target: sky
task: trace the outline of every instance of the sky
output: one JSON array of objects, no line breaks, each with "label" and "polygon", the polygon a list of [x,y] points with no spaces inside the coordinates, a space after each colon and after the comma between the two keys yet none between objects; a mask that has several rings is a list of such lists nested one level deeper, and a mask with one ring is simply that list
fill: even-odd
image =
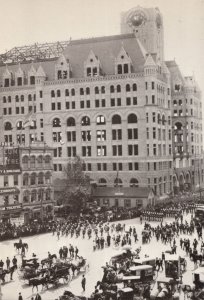
[{"label": "sky", "polygon": [[22,46],[37,43],[60,41],[72,39],[120,34],[120,12],[128,10],[139,5],[145,7],[158,7],[163,15],[164,27],[165,53],[165,60],[171,60],[175,58],[182,71],[183,75],[194,75],[202,91],[204,91],[204,0],[103,0],[4,0],[0,0],[0,54],[16,46]]}]

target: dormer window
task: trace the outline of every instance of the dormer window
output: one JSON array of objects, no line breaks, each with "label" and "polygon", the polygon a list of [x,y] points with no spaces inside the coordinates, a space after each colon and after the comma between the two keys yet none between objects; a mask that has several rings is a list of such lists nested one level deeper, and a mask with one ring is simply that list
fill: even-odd
[{"label": "dormer window", "polygon": [[89,55],[87,59],[84,63],[84,75],[87,77],[92,77],[99,76],[100,74],[100,70],[101,70],[100,66],[100,62],[98,58],[93,52],[94,51],[90,51]]},{"label": "dormer window", "polygon": [[132,62],[131,59],[128,54],[123,47],[122,47],[119,54],[118,55],[116,59],[116,74],[127,74],[131,72],[131,66]]},{"label": "dormer window", "polygon": [[35,76],[30,76],[30,83],[31,85],[35,85]]},{"label": "dormer window", "polygon": [[17,77],[17,86],[22,86],[22,77]]},{"label": "dormer window", "polygon": [[69,61],[65,58],[66,57],[62,54],[57,61],[55,67],[55,79],[58,80],[65,79],[69,78],[70,74],[70,66]]},{"label": "dormer window", "polygon": [[174,90],[177,92],[181,91],[181,85],[179,84],[175,84]]},{"label": "dormer window", "polygon": [[9,87],[10,85],[10,79],[9,78],[5,78],[4,81],[4,87]]}]

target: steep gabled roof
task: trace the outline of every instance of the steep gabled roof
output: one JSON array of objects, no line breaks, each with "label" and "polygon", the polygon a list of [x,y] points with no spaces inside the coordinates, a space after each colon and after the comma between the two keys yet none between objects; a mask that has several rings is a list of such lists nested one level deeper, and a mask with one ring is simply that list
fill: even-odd
[{"label": "steep gabled roof", "polygon": [[102,71],[106,75],[110,75],[115,74],[115,60],[117,56],[121,49],[121,44],[125,50],[128,54],[131,59],[134,73],[143,72],[143,67],[145,60],[142,52],[137,40],[133,34],[124,34],[126,35],[121,35],[105,37],[80,40],[71,41],[67,47],[64,52],[65,57],[68,58],[72,67],[72,76],[75,78],[80,78],[84,76],[84,64],[91,50],[97,55],[103,69]]}]

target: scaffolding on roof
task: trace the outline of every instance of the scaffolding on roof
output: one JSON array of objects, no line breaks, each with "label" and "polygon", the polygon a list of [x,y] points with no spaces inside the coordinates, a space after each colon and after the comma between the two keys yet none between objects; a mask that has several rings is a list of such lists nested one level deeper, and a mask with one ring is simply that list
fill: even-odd
[{"label": "scaffolding on roof", "polygon": [[19,47],[15,47],[8,51],[3,54],[0,54],[0,64],[13,63],[19,63],[29,61],[41,60],[45,59],[56,58],[60,56],[60,55],[70,42],[71,41],[62,41],[60,42],[47,43],[39,44],[37,43],[30,45]]}]

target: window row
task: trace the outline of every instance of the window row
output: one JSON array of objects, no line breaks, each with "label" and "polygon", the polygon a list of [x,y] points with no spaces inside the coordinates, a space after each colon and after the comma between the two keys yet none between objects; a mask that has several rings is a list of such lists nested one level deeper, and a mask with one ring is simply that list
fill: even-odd
[{"label": "window row", "polygon": [[[137,144],[132,144],[127,146],[128,148],[128,156],[138,156],[139,154],[139,148]],[[112,156],[122,156],[123,154],[123,149],[122,145],[113,145],[112,148]],[[92,150],[92,146],[82,146],[81,150],[82,154],[82,157],[90,157],[93,155]],[[96,155],[99,156],[107,156],[107,146],[105,145],[101,145],[96,147]],[[75,146],[69,146],[71,147],[67,147],[67,156],[70,157],[75,157],[77,154],[77,147]],[[54,153],[54,156],[57,157],[62,157],[58,155]],[[58,148],[54,149],[57,151]]]},{"label": "window row", "polygon": [[[25,98],[25,95],[16,95],[15,98],[15,102],[24,102]],[[12,101],[12,100],[11,96],[3,96],[3,103],[11,103]],[[28,101],[34,101],[32,100],[36,101],[36,94],[28,94],[28,99],[27,97]],[[42,97],[42,91],[40,91],[41,93],[39,94],[41,99]]]},{"label": "window row", "polygon": [[[97,94],[104,94],[107,92],[112,93],[116,93],[114,92],[120,93],[122,89],[121,90],[121,85],[115,85],[117,86],[111,85],[107,91],[107,87],[103,86],[97,86],[93,88],[94,93]],[[79,90],[77,90],[73,88],[69,89],[65,89],[64,93],[65,97],[74,96],[78,93],[78,94],[82,96],[85,95],[90,95],[91,93],[91,89],[88,87],[84,88],[79,88]],[[131,84],[126,84],[125,89],[126,92],[130,92],[133,91],[133,92],[137,91],[137,84],[135,83]],[[55,90],[51,90],[50,94],[51,96],[51,98],[60,97],[62,96],[62,91],[59,89]]]},{"label": "window row", "polygon": [[[80,121],[81,126],[90,126],[91,124],[91,119],[87,116],[83,116],[81,119],[81,123]],[[130,124],[137,123],[138,121],[137,115],[133,114],[128,115],[127,120],[128,123]],[[113,125],[122,124],[122,121],[121,116],[116,114],[117,115],[113,115],[112,120],[113,121],[111,121]],[[104,116],[103,115],[99,115],[96,119],[96,124],[99,125],[104,125],[106,124],[106,120]],[[67,120],[67,126],[69,127],[76,126],[76,122],[74,118],[73,117],[69,117]],[[61,127],[61,120],[58,118],[54,118],[52,122],[52,126],[55,127]]]},{"label": "window row", "polygon": [[[168,116],[168,120],[167,120],[165,115],[163,113],[162,117],[160,113],[152,112],[151,119],[152,122],[154,123],[158,122],[156,123],[164,125],[167,123],[169,124],[167,125],[171,125],[171,116]],[[146,115],[146,123],[149,123],[150,121],[150,113],[147,112]]]}]

